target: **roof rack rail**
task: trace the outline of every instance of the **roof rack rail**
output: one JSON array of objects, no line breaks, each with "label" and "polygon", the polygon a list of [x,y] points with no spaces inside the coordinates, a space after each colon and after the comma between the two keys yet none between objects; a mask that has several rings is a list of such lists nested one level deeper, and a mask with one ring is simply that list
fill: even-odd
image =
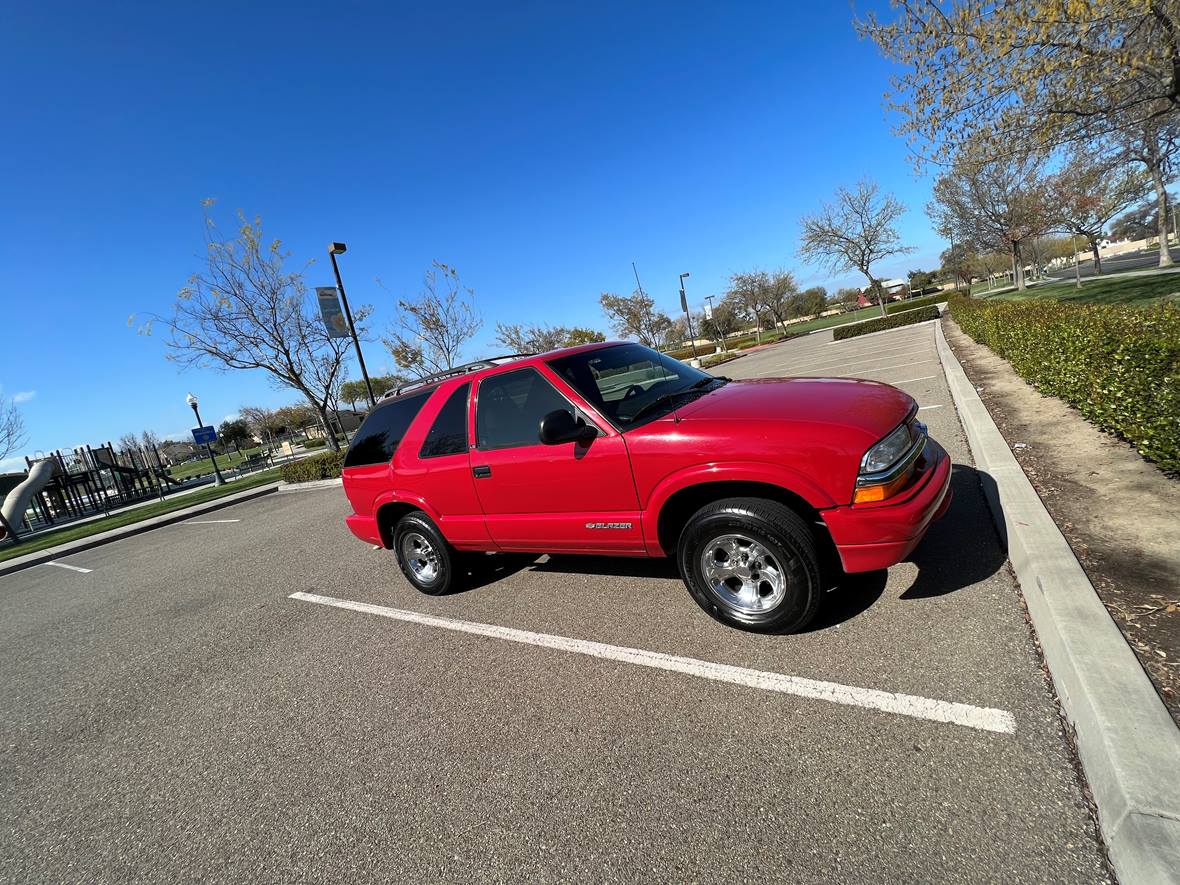
[{"label": "roof rack rail", "polygon": [[500,363],[535,355],[531,353],[518,353],[490,357],[454,367],[416,379],[401,385],[386,392],[381,396],[380,400],[399,396],[410,391],[453,377],[462,375],[482,369],[494,367]]}]

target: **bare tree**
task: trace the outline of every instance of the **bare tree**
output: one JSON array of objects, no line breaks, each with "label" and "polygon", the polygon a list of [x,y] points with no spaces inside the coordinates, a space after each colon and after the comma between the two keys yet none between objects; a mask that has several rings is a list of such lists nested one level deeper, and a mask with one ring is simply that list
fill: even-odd
[{"label": "bare tree", "polygon": [[276,410],[258,406],[243,406],[238,409],[239,415],[245,420],[250,431],[267,446],[268,450],[273,449],[273,441],[281,426]]},{"label": "bare tree", "polygon": [[754,319],[760,330],[760,318],[769,316],[774,327],[784,324],[792,300],[799,290],[793,274],[783,269],[772,271],[757,270],[732,274],[726,297],[732,299],[741,312]]},{"label": "bare tree", "polygon": [[399,367],[425,374],[447,370],[456,366],[463,347],[482,327],[483,323],[474,306],[474,291],[461,283],[456,268],[435,260],[424,276],[423,289],[415,299],[398,299],[399,315],[383,340]]},{"label": "bare tree", "polygon": [[1176,172],[1176,157],[1180,142],[1180,121],[1175,114],[1167,118],[1155,118],[1124,128],[1121,137],[1121,147],[1126,158],[1141,165],[1149,177],[1155,189],[1157,230],[1159,238],[1159,267],[1170,267],[1174,263],[1168,248],[1167,220],[1169,213],[1169,202],[1166,186]]},{"label": "bare tree", "polygon": [[7,458],[25,443],[27,436],[22,416],[13,401],[0,398],[0,461]]},{"label": "bare tree", "polygon": [[124,454],[128,454],[136,452],[140,450],[140,444],[139,439],[135,433],[126,433],[121,436],[116,446],[117,451]]},{"label": "bare tree", "polygon": [[616,333],[625,338],[636,338],[642,343],[653,348],[659,348],[666,340],[673,327],[672,319],[663,312],[657,310],[653,299],[641,290],[637,289],[628,296],[617,295],[610,293],[602,293],[600,297],[600,305],[610,321]]},{"label": "bare tree", "polygon": [[1060,171],[1050,177],[1048,183],[1048,203],[1053,223],[1066,233],[1083,237],[1092,252],[1095,274],[1102,273],[1099,242],[1107,225],[1126,208],[1144,197],[1150,185],[1145,175],[1139,174],[1118,163],[1104,162],[1086,150],[1074,153]]},{"label": "bare tree", "polygon": [[[284,262],[289,256],[278,239],[266,244],[260,219],[248,220],[240,212],[238,236],[222,240],[210,215],[206,214],[207,251],[204,270],[194,274],[179,292],[171,319],[153,316],[146,329],[157,323],[168,329],[169,357],[184,366],[265,370],[278,387],[299,390],[322,423],[331,449],[340,450],[328,418],[343,360],[351,345],[348,338],[331,338],[317,314],[308,308],[302,273],[285,270]],[[371,313],[368,305],[352,311],[358,323]]]},{"label": "bare tree", "polygon": [[895,224],[906,211],[905,206],[891,194],[882,194],[876,182],[868,178],[860,180],[852,192],[842,186],[837,189],[834,203],[823,205],[819,212],[801,219],[802,233],[799,255],[807,261],[835,273],[857,271],[866,277],[872,290],[876,293],[882,316],[886,315],[885,298],[879,280],[873,276],[872,269],[878,261],[912,252],[912,247],[903,246]]}]

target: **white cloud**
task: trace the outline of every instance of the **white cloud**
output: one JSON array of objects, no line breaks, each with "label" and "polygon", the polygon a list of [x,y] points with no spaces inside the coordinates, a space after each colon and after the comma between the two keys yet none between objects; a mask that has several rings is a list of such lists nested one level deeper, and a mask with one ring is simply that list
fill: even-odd
[{"label": "white cloud", "polygon": [[36,390],[32,390],[28,391],[18,392],[12,396],[13,403],[24,403],[34,398],[36,394]]},{"label": "white cloud", "polygon": [[26,465],[23,457],[12,457],[0,460],[0,472],[5,472],[10,470],[10,468],[17,468],[24,469]]}]

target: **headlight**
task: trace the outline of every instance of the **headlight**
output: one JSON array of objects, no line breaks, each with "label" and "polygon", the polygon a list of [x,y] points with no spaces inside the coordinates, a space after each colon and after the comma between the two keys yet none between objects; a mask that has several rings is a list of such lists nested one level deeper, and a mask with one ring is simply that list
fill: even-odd
[{"label": "headlight", "polygon": [[861,462],[861,474],[873,474],[887,469],[899,460],[910,449],[912,441],[909,424],[903,424],[867,452]]}]

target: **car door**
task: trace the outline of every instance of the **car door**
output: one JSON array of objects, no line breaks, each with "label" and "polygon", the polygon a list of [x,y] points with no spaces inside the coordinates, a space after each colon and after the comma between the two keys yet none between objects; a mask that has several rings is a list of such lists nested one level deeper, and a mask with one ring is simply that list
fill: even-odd
[{"label": "car door", "polygon": [[[488,375],[480,380],[475,398],[473,447],[471,453],[472,472],[490,536],[501,549],[548,552],[643,553],[644,548],[636,495],[625,441],[616,431],[599,427],[586,412],[578,408],[535,367],[526,367]],[[550,445],[540,443],[539,424],[546,413],[565,408],[599,429],[599,435],[586,443],[572,442]]]}]

